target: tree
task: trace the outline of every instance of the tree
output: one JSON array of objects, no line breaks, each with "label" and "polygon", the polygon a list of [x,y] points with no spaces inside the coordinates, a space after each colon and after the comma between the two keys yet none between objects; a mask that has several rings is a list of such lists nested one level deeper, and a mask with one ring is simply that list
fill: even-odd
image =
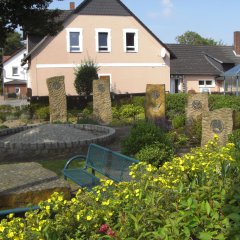
[{"label": "tree", "polygon": [[7,36],[7,33],[12,32],[19,27],[26,33],[37,34],[43,36],[48,34],[53,35],[57,33],[61,28],[62,23],[55,20],[59,16],[60,12],[59,10],[48,10],[49,4],[54,0],[0,0],[0,48],[3,47]]},{"label": "tree", "polygon": [[179,36],[176,37],[176,39],[177,43],[191,45],[223,45],[222,41],[220,41],[218,42],[211,38],[204,38],[197,33],[192,31],[188,31],[183,34]]},{"label": "tree", "polygon": [[23,43],[21,41],[21,34],[17,32],[10,32],[12,33],[7,33],[7,35],[4,48],[4,55],[11,55],[17,50],[22,47],[23,47]]},{"label": "tree", "polygon": [[83,95],[87,96],[91,94],[92,92],[93,80],[99,79],[98,78],[98,73],[97,73],[99,68],[96,65],[94,61],[89,59],[89,60],[84,61],[81,65],[81,66],[75,69],[75,76],[76,76],[74,84],[76,90],[79,95]]}]

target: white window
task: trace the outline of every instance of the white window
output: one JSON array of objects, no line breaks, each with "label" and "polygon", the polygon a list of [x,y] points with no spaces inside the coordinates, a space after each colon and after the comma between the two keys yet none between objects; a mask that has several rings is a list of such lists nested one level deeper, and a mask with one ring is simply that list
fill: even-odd
[{"label": "white window", "polygon": [[123,31],[124,47],[124,51],[127,52],[138,52],[138,30],[136,29],[124,29]]},{"label": "white window", "polygon": [[83,40],[82,29],[80,28],[67,28],[67,51],[70,52],[82,52],[83,46],[82,45]]},{"label": "white window", "polygon": [[18,76],[19,75],[18,68],[19,67],[12,67],[12,76]]},{"label": "white window", "polygon": [[95,30],[96,34],[96,51],[99,52],[111,52],[111,29],[102,29],[100,28]]},{"label": "white window", "polygon": [[200,80],[199,79],[198,84],[200,88],[203,87],[203,88],[210,87],[215,87],[215,80]]}]

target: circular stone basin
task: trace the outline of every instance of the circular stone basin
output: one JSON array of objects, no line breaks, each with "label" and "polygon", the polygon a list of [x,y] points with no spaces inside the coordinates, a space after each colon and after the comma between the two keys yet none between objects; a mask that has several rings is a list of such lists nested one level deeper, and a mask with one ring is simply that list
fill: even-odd
[{"label": "circular stone basin", "polygon": [[3,133],[4,129],[0,132],[0,136],[2,136],[0,139],[0,152],[9,152],[14,153],[18,152],[22,150],[33,150],[36,152],[41,152],[41,150],[68,149],[77,148],[81,146],[87,145],[91,143],[104,143],[110,141],[115,134],[115,129],[103,126],[94,125],[86,124],[45,124],[32,127],[23,127],[19,129],[15,129],[11,132],[10,130],[5,130],[6,134]]}]

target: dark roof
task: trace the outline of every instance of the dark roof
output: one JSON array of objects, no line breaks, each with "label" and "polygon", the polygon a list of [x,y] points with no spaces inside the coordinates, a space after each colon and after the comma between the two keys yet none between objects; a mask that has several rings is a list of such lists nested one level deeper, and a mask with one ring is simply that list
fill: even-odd
[{"label": "dark roof", "polygon": [[[175,57],[174,53],[169,49],[167,45],[162,42],[141,20],[134,14],[119,0],[85,0],[73,11],[69,10],[63,11],[62,12],[59,17],[59,21],[66,21],[70,18],[72,14],[87,15],[94,15],[115,16],[131,16],[135,18],[145,29],[151,35],[164,47],[170,52],[171,58]],[[43,39],[34,45],[36,46],[31,47],[31,51],[29,51],[28,55],[23,59],[24,63],[31,55],[46,39],[47,38]]]},{"label": "dark roof", "polygon": [[220,75],[227,70],[231,68],[236,64],[240,64],[240,57],[236,57],[233,51],[233,46],[199,46],[176,44],[166,44],[174,53],[176,57],[175,59],[171,59],[171,64],[170,62],[171,70],[171,74],[201,74],[216,75]]},{"label": "dark roof", "polygon": [[119,16],[131,16],[132,14],[121,2],[121,1],[116,0],[112,1],[108,0],[86,0],[75,9],[75,13],[77,13],[81,15],[100,15]]},{"label": "dark roof", "polygon": [[14,80],[7,82],[4,83],[4,85],[26,85],[27,83],[28,82],[24,80],[20,80],[14,79]]}]

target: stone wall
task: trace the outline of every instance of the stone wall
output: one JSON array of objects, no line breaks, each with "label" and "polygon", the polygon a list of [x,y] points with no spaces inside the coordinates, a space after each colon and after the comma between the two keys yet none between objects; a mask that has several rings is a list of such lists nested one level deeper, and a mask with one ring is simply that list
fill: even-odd
[{"label": "stone wall", "polygon": [[213,140],[215,134],[219,136],[219,143],[222,147],[223,146],[227,143],[228,137],[228,135],[232,133],[233,127],[233,110],[228,108],[221,108],[223,109],[219,109],[209,112],[204,112],[202,116],[202,140],[201,145],[204,146],[208,141]]},{"label": "stone wall", "polygon": [[26,126],[6,129],[0,130],[0,162],[5,160],[9,158],[10,159],[17,155],[21,157],[25,161],[29,161],[36,156],[55,155],[59,154],[66,155],[66,153],[78,153],[85,149],[90,143],[95,143],[104,145],[110,142],[114,139],[115,135],[115,129],[104,126],[95,125],[87,124],[64,124],[64,126],[69,126],[73,128],[90,131],[95,133],[99,131],[100,135],[93,138],[86,139],[80,140],[64,141],[64,136],[57,142],[49,142],[47,141],[34,143],[32,142],[23,142],[21,141],[12,143],[4,141],[5,137],[17,133],[23,132],[24,135],[24,131],[30,129],[34,129],[37,125],[31,126]]},{"label": "stone wall", "polygon": [[50,122],[66,122],[67,120],[67,105],[65,87],[64,80],[64,76],[57,76],[55,77],[49,78],[47,79],[47,83],[49,94],[50,114]]},{"label": "stone wall", "polygon": [[165,85],[159,84],[147,84],[146,89],[146,96],[145,113],[146,119],[155,123],[160,123],[165,122],[166,101],[165,90]]},{"label": "stone wall", "polygon": [[187,118],[187,123],[186,121],[187,126],[191,126],[193,120],[195,120],[200,117],[204,113],[202,112],[207,112],[209,111],[208,102],[208,94],[206,93],[200,93],[196,94],[190,94],[188,97],[187,110],[186,108]]},{"label": "stone wall", "polygon": [[110,86],[110,81],[108,80],[102,80],[98,79],[100,80],[94,80],[93,83],[93,115],[94,119],[98,121],[99,123],[108,124],[112,121],[112,112],[111,105]]}]

